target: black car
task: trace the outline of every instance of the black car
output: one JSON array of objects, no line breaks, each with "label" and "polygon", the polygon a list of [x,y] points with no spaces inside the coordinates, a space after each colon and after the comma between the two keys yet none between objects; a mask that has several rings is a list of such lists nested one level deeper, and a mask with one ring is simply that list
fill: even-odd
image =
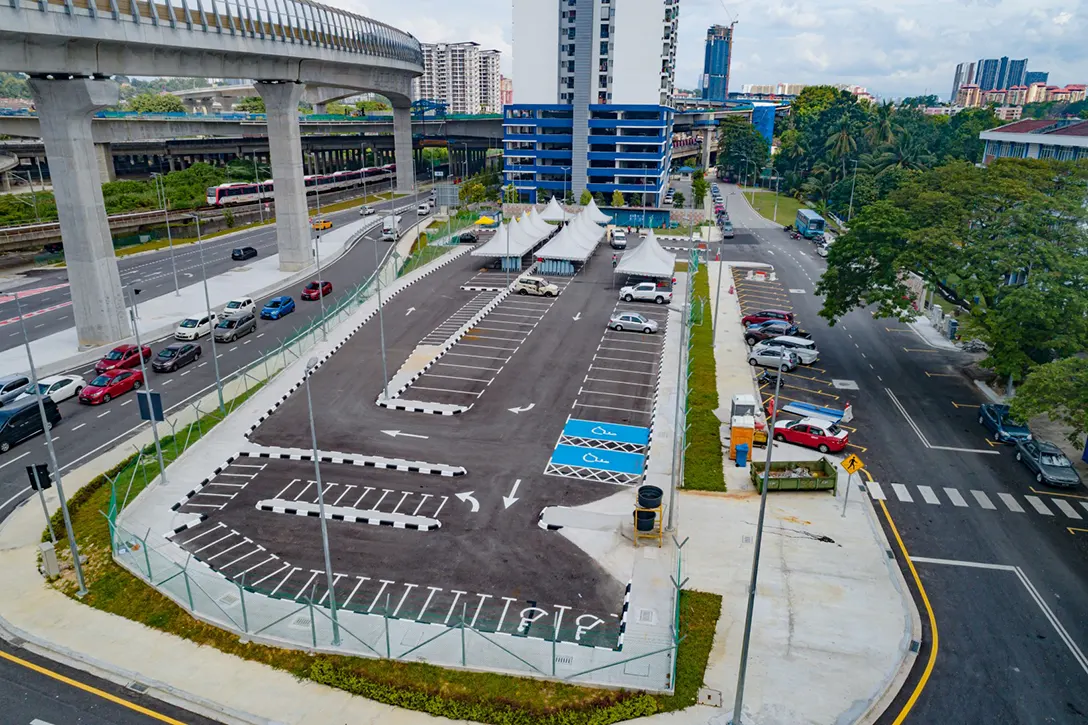
[{"label": "black car", "polygon": [[248,247],[237,248],[232,250],[231,257],[233,261],[242,261],[257,257],[259,252],[253,247],[246,246]]},{"label": "black car", "polygon": [[201,346],[190,342],[178,342],[169,345],[161,350],[152,361],[152,369],[157,372],[171,372],[199,359],[202,353]]},{"label": "black car", "polygon": [[[11,404],[0,410],[0,453],[6,453],[13,446],[43,432],[43,426],[36,398],[29,398]],[[50,397],[43,397],[42,402],[44,407],[49,428],[58,424],[62,417],[55,402]]]},{"label": "black car", "polygon": [[473,244],[477,243],[478,239],[477,234],[472,231],[467,231],[461,233],[459,237],[459,243],[466,244]]}]

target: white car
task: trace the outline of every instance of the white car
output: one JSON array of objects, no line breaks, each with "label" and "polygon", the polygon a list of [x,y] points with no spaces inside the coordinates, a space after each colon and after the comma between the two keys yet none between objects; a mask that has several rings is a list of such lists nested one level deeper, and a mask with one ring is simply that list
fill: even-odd
[{"label": "white car", "polygon": [[549,297],[554,297],[558,295],[559,291],[558,286],[540,277],[527,276],[519,279],[513,284],[513,291],[521,295],[531,295]]},{"label": "white car", "polygon": [[198,339],[210,333],[215,325],[218,321],[219,317],[214,311],[210,315],[207,313],[201,313],[185,318],[178,326],[174,334],[175,339],[186,341]]},{"label": "white car", "polygon": [[365,205],[360,208],[360,216],[367,216],[376,214],[376,210],[373,206]]},{"label": "white car", "polygon": [[613,249],[622,250],[627,249],[627,240],[625,231],[617,228],[613,230],[610,245]]},{"label": "white car", "polygon": [[[86,384],[82,377],[75,375],[60,375],[38,379],[38,387],[41,394],[46,395],[55,403],[59,403],[69,398],[76,397]],[[25,399],[34,398],[32,384],[18,399]]]},{"label": "white car", "polygon": [[622,287],[619,294],[620,299],[626,302],[639,301],[650,301],[659,304],[664,304],[672,301],[672,291],[666,288],[660,287],[654,282],[643,282],[636,285]]},{"label": "white car", "polygon": [[638,331],[648,334],[656,333],[658,330],[658,323],[654,320],[635,312],[616,312],[610,319],[608,327],[616,331],[623,331],[627,330]]},{"label": "white car", "polygon": [[430,212],[430,206],[428,203],[424,203],[417,206],[417,216],[427,216]]},{"label": "white car", "polygon": [[237,298],[229,301],[224,307],[223,312],[223,317],[237,317],[247,313],[253,314],[256,310],[254,301],[250,298]]}]

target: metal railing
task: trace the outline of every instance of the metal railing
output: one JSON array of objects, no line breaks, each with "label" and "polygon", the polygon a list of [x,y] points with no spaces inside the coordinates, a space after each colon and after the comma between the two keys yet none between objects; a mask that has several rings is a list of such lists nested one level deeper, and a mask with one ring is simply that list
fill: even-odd
[{"label": "metal railing", "polygon": [[320,47],[398,60],[423,66],[423,57],[419,42],[410,34],[369,18],[304,0],[158,0],[39,0],[35,3],[24,0],[7,0],[11,7],[24,12],[60,12],[69,15],[86,15],[97,20],[108,20],[185,28],[192,31]]}]

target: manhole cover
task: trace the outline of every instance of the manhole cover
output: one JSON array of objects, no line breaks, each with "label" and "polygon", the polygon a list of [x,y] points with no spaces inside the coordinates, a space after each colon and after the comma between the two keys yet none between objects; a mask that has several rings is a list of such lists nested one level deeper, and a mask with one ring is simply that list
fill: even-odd
[{"label": "manhole cover", "polygon": [[638,618],[638,622],[641,624],[645,624],[652,625],[656,623],[656,611],[652,609],[639,609]]},{"label": "manhole cover", "polygon": [[858,388],[856,381],[844,379],[833,379],[832,382],[833,386],[838,389],[857,390]]}]

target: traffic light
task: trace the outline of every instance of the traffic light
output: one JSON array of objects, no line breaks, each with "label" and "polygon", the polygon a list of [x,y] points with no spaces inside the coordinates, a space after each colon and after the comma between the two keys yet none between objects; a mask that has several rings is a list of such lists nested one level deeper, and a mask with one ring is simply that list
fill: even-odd
[{"label": "traffic light", "polygon": [[33,490],[46,490],[52,487],[51,474],[48,464],[42,463],[26,466],[26,470],[30,481],[30,485]]}]

